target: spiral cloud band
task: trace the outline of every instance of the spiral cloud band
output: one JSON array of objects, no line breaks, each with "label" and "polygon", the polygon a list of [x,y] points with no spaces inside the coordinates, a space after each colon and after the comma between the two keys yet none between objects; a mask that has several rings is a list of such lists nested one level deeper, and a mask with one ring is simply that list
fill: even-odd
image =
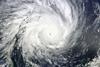
[{"label": "spiral cloud band", "polygon": [[[59,0],[43,0],[45,1],[35,0],[29,2],[34,2],[32,3],[23,3],[25,2],[24,0],[20,1],[12,1],[8,0],[6,4],[7,6],[8,4],[8,10],[5,9],[6,12],[7,10],[10,16],[12,17],[5,19],[6,23],[5,26],[2,27],[5,29],[1,29],[4,31],[2,31],[3,35],[2,36],[3,38],[0,49],[1,47],[3,54],[2,53],[1,57],[7,54],[8,57],[4,57],[7,58],[5,66],[7,63],[9,67],[9,61],[11,65],[12,65],[10,57],[12,57],[9,55],[11,55],[14,48],[15,47],[17,47],[16,50],[20,49],[19,47],[23,48],[22,49],[22,54],[23,58],[27,59],[25,61],[29,63],[34,66],[34,65],[29,59],[33,57],[35,58],[42,59],[48,57],[46,58],[51,58],[53,54],[54,55],[59,54],[65,47],[66,49],[70,46],[66,43],[68,43],[69,39],[70,38],[72,33],[75,29],[77,25],[77,19],[74,15],[75,12],[72,13],[71,5],[70,7],[66,0],[63,1]],[[12,9],[13,12],[11,13],[9,13],[10,9]],[[10,8],[12,5],[14,8]],[[21,6],[16,6],[19,5]]]},{"label": "spiral cloud band", "polygon": [[[0,12],[0,36],[0,67],[64,67],[65,64],[65,67],[80,67],[78,66],[73,66],[75,65],[73,64],[78,65],[79,62],[81,63],[81,61],[79,61],[74,62],[75,59],[83,56],[85,51],[86,51],[87,45],[85,45],[83,41],[85,41],[86,40],[81,40],[81,37],[86,38],[85,37],[85,34],[84,36],[81,36],[85,29],[87,27],[84,27],[86,23],[87,18],[85,18],[85,7],[83,1],[79,0],[80,1],[68,0],[13,0],[8,0],[4,1],[1,1]],[[80,52],[74,52],[74,50]],[[78,41],[79,39],[79,43],[77,43]],[[79,55],[76,54],[80,53],[79,54]]]},{"label": "spiral cloud band", "polygon": [[[65,2],[60,2],[60,0],[56,1],[57,2],[58,2],[56,5],[55,0],[53,3],[55,3],[56,7],[54,8],[49,7],[54,4],[50,3],[52,4],[48,4],[47,5],[43,4],[42,3],[42,8],[40,3],[39,5],[41,6],[35,5],[34,4],[30,5],[26,5],[26,6],[31,9],[28,11],[33,11],[29,13],[31,14],[25,18],[25,22],[22,22],[21,29],[22,29],[26,30],[22,33],[22,30],[19,31],[19,34],[22,34],[20,40],[21,38],[19,45],[22,47],[23,55],[25,54],[25,58],[27,54],[29,58],[31,56],[33,55],[31,54],[35,55],[33,54],[37,49],[37,54],[39,54],[38,56],[42,58],[44,57],[42,56],[45,52],[45,56],[49,54],[49,52],[54,51],[58,53],[58,51],[62,49],[66,46],[66,48],[70,45],[67,45],[67,40],[68,42],[70,35],[71,37],[71,33],[75,30],[77,22],[76,21],[78,20],[74,20],[71,14],[71,9],[67,2],[63,3]],[[56,12],[55,11],[54,9],[58,9]],[[66,15],[62,17],[61,15],[65,14],[63,15]],[[34,11],[33,7],[36,8]],[[66,4],[66,7],[63,5]],[[20,12],[23,13],[24,13],[24,11]],[[60,9],[59,10],[58,7],[59,6]],[[60,5],[58,5],[59,2]],[[44,50],[43,51],[43,52],[40,51]],[[31,6],[33,5],[34,5],[35,6]]]}]

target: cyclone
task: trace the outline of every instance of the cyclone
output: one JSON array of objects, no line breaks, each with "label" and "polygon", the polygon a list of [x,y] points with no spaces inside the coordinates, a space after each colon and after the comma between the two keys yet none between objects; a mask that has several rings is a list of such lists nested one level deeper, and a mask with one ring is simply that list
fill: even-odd
[{"label": "cyclone", "polygon": [[[64,49],[66,49],[72,46],[73,45],[68,44],[71,36],[72,36],[72,32],[75,31],[75,30],[77,26],[77,16],[75,12],[71,7],[66,0],[63,1],[59,0],[48,0],[48,2],[45,0],[44,1],[36,0],[28,1],[32,3],[29,3],[23,0],[22,1],[14,0],[16,1],[7,0],[7,3],[6,1],[5,6],[8,6],[8,10],[5,7],[4,13],[8,12],[9,13],[7,14],[11,15],[9,18],[5,19],[5,25],[2,24],[2,28],[3,28],[1,32],[3,33],[2,38],[3,38],[1,44],[1,53],[2,53],[1,57],[5,57],[6,59],[4,64],[3,65],[3,66],[7,66],[9,67],[9,65],[14,66],[13,61],[17,61],[12,57],[17,55],[13,53],[13,51],[20,50],[22,56],[24,60],[26,67],[28,66],[27,63],[30,65],[39,67],[39,65],[31,61],[32,58],[37,59],[43,59],[50,63],[51,62],[46,60],[48,59],[52,59],[53,56],[51,55],[57,55],[64,51]],[[11,12],[10,8],[11,10],[12,8],[12,13],[9,12],[10,10]],[[16,67],[20,67],[20,64],[16,64],[19,65]],[[22,67],[24,65],[23,63]],[[6,53],[6,57],[5,55]],[[18,6],[19,5],[21,6]]]},{"label": "cyclone", "polygon": [[[99,11],[99,7],[98,3],[91,2],[87,2],[90,0],[83,0],[85,1],[79,0],[5,0],[1,0],[0,3],[0,67],[85,67],[85,66],[89,67],[90,64],[90,67],[97,64],[100,60],[97,59],[100,59],[99,56],[100,51],[99,50],[100,45],[99,24],[100,18],[98,14],[97,14]],[[94,12],[90,14],[91,13],[89,11]],[[91,9],[90,7],[91,5]]]},{"label": "cyclone", "polygon": [[[48,7],[51,5],[43,6],[40,8],[41,7],[36,5],[33,7],[37,7],[35,11],[32,6],[33,4],[32,5],[28,5],[32,10],[32,11],[31,15],[27,16],[27,19],[24,20],[27,22],[23,22],[23,25],[21,25],[21,29],[22,28],[26,30],[22,33],[19,33],[23,31],[21,30],[17,33],[22,34],[20,43],[18,44],[23,47],[22,48],[23,56],[27,57],[26,56],[26,54],[29,59],[31,57],[35,55],[33,54],[37,49],[37,54],[40,54],[36,56],[40,57],[38,58],[50,57],[48,58],[53,57],[49,55],[49,52],[51,52],[51,54],[56,53],[58,54],[60,50],[61,52],[65,47],[68,48],[70,47],[68,46],[72,46],[67,44],[69,40],[70,36],[71,38],[72,33],[75,29],[77,25],[77,19],[75,19],[72,17],[71,9],[67,2],[65,3],[66,5],[66,7],[64,7],[63,2],[60,3],[60,0],[59,0],[55,2],[59,2],[56,4],[55,5],[59,6],[60,9],[65,11],[60,12],[62,13],[61,14],[65,13],[63,14],[66,16],[62,17],[57,12],[56,13],[54,9],[58,8],[57,7],[55,8]],[[60,4],[63,6],[57,5],[58,3]],[[37,9],[38,7],[38,11]],[[76,16],[74,17],[76,18]],[[42,51],[44,52],[41,52]]]}]

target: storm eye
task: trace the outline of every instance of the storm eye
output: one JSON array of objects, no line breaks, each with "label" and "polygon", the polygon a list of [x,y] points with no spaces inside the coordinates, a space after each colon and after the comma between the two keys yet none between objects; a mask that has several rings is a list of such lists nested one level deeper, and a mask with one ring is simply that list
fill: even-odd
[{"label": "storm eye", "polygon": [[43,29],[39,34],[41,42],[42,41],[47,42],[53,44],[59,42],[62,38],[63,34],[63,30],[62,32],[63,28],[61,31],[60,27],[58,27],[55,25],[48,25],[44,28]]},{"label": "storm eye", "polygon": [[55,29],[57,28],[50,26],[52,27],[47,27],[47,28],[43,30],[41,34],[43,34],[41,35],[47,38],[45,39],[51,39],[49,40],[56,38],[58,34],[59,37],[58,29]]}]

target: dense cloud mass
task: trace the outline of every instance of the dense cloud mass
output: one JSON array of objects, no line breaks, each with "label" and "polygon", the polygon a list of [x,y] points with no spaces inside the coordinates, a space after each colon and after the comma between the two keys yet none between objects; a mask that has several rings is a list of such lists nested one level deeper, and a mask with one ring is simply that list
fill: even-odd
[{"label": "dense cloud mass", "polygon": [[100,1],[98,0],[93,1],[91,0],[1,0],[0,3],[0,67],[100,67],[100,15],[99,17],[100,11]]}]

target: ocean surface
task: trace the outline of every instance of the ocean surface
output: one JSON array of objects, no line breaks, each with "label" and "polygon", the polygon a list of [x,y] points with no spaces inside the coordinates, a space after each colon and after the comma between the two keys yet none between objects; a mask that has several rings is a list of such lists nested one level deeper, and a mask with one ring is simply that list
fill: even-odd
[{"label": "ocean surface", "polygon": [[100,0],[0,0],[0,67],[100,67]]}]

